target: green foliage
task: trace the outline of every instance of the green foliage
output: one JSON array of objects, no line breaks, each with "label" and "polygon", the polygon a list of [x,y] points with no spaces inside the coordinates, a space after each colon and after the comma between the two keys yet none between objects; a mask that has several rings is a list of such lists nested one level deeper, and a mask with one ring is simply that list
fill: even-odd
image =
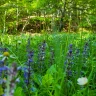
[{"label": "green foliage", "polygon": [[38,74],[34,74],[34,78],[33,79],[35,83],[37,83],[40,87],[42,84],[42,76]]},{"label": "green foliage", "polygon": [[20,96],[24,96],[24,92],[23,94],[22,91],[23,89],[21,87],[17,87],[15,91],[14,96],[18,96],[16,95]]},{"label": "green foliage", "polygon": [[53,78],[51,74],[45,74],[42,78],[42,85],[46,87],[50,86],[52,84],[53,80]]},{"label": "green foliage", "polygon": [[[8,25],[10,25],[10,22],[16,22],[15,25],[17,26],[20,21],[26,17],[27,18],[31,18],[28,16],[34,16],[34,15],[38,17],[39,16],[45,16],[44,19],[46,19],[46,16],[50,16],[51,14],[51,22],[53,22],[55,27],[52,26],[54,25],[51,25],[51,29],[49,27],[49,29],[44,27],[43,29],[45,30],[54,30],[54,27],[57,31],[57,29],[60,29],[61,24],[64,28],[66,32],[66,30],[68,31],[72,30],[75,31],[77,27],[78,30],[78,27],[88,26],[89,28],[88,20],[92,25],[95,23],[96,19],[95,17],[96,13],[96,2],[95,0],[91,1],[93,0],[78,0],[80,1],[74,0],[75,1],[67,0],[13,0],[7,1],[9,0],[2,0],[4,1],[0,1],[0,18],[1,24],[0,22],[0,27],[3,31],[4,33],[5,29],[4,28],[8,29]],[[54,22],[53,18],[54,20],[58,19],[58,24],[57,26],[57,22]],[[84,16],[87,16],[87,20],[86,21],[86,17]],[[81,22],[82,23],[83,21],[83,26],[82,26]],[[95,30],[94,26],[93,29]],[[17,30],[16,28],[15,32]],[[61,18],[56,18],[59,17]],[[6,11],[6,15],[5,13]],[[65,23],[66,22],[68,23]],[[63,31],[63,28],[62,29]]]},{"label": "green foliage", "polygon": [[[31,38],[31,34],[27,34],[15,35],[0,35],[0,40],[2,41],[2,45],[4,48],[8,48],[9,52],[17,58],[14,59],[8,58],[8,64],[10,64],[10,66],[13,61],[17,62],[17,66],[22,68],[24,67],[27,60],[26,51],[26,47],[27,41],[30,35],[31,41],[31,48],[34,52],[34,67],[32,64],[32,71],[34,70],[34,72],[32,72],[31,79],[30,84],[30,88],[27,87],[24,82],[23,74],[19,69],[18,73],[19,79],[21,81],[16,83],[16,87],[14,91],[14,96],[29,96],[29,94],[33,96],[62,96],[66,95],[71,96],[87,96],[93,94],[93,96],[95,96],[96,95],[95,88],[96,73],[95,66],[96,68],[95,62],[96,64],[96,53],[95,55],[96,47],[96,38],[95,34],[83,33],[83,32],[79,34],[72,33],[72,34],[67,33],[55,34],[57,33],[51,34],[40,35],[32,36]],[[44,61],[43,70],[41,70],[38,66],[40,63],[43,64],[42,61],[38,61],[38,53],[40,50],[39,48],[38,50],[38,45],[42,44],[43,40],[44,41],[46,42],[46,49],[45,53],[46,55]],[[82,76],[86,76],[87,77],[89,81],[87,82],[89,83],[84,86],[81,86],[77,84],[77,79]],[[72,57],[74,58],[70,59],[70,54],[67,53],[71,50],[69,50],[69,47],[72,43]],[[51,63],[50,60],[52,60],[52,56],[51,58],[49,57],[53,54],[50,52],[54,52],[54,59],[53,57],[54,62]],[[88,54],[85,56],[89,56],[88,57],[84,57],[85,55],[83,57],[83,51],[87,51]],[[3,95],[3,87],[1,87],[0,90]],[[71,68],[72,74],[68,74],[67,71],[68,73]],[[78,53],[77,51],[78,47],[80,51],[78,52],[81,54],[76,54]],[[73,63],[70,66],[70,61],[72,60]],[[88,44],[88,49],[86,49],[86,45]],[[69,62],[68,64],[65,64],[65,61]],[[18,43],[18,41],[21,41],[21,43]],[[1,60],[3,58],[1,57],[0,57]]]},{"label": "green foliage", "polygon": [[53,77],[54,73],[55,75],[57,71],[56,70],[56,65],[52,65],[47,71],[46,73],[52,75]]},{"label": "green foliage", "polygon": [[2,86],[0,84],[0,95],[3,95],[4,94]]},{"label": "green foliage", "polygon": [[91,25],[96,24],[96,17],[92,15],[90,17],[89,15],[89,20],[91,24]]}]

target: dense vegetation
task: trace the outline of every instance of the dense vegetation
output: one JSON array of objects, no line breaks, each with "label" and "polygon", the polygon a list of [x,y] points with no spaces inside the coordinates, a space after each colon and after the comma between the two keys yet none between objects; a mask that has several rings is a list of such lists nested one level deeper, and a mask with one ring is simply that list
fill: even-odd
[{"label": "dense vegetation", "polygon": [[[5,93],[8,96],[19,96],[46,96],[44,95],[51,96],[87,96],[96,96],[95,91],[96,85],[95,87],[96,71],[95,69],[96,65],[96,37],[93,35],[86,33],[81,35],[79,34],[61,34],[43,35],[32,37],[31,36],[22,34],[21,36],[15,36],[17,37],[6,35],[5,34],[3,38],[1,37],[2,44],[1,42],[1,57],[0,55],[1,60],[0,63],[1,67],[0,71],[3,72],[2,77],[2,86],[0,89],[0,93],[1,95]],[[88,84],[86,85],[78,85],[77,83],[77,79],[81,77],[87,77],[88,79]],[[14,95],[11,95],[13,91],[14,89]]]},{"label": "dense vegetation", "polygon": [[45,31],[51,32],[49,31],[54,31],[58,30],[59,32],[62,31],[76,31],[74,32],[78,31],[79,28],[85,28],[89,30],[89,29],[93,31],[94,33],[96,30],[96,0],[41,0],[9,0],[1,0],[0,3],[0,29],[2,29],[1,32],[16,33],[17,31],[21,32],[22,31],[37,32],[41,32],[47,30]]},{"label": "dense vegetation", "polygon": [[96,96],[96,39],[96,0],[0,0],[0,57],[0,96]]}]

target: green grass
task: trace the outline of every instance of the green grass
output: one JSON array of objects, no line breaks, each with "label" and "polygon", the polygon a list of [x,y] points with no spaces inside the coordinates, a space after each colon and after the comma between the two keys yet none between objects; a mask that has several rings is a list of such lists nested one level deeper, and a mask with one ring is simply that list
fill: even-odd
[{"label": "green grass", "polygon": [[[35,35],[37,36],[30,36],[30,34],[12,35],[0,35],[1,36],[0,38],[2,43],[1,47],[7,47],[9,51],[9,53],[13,55],[15,58],[16,59],[10,58],[8,58],[7,62],[9,67],[14,62],[15,62],[19,65],[17,66],[25,66],[25,62],[26,63],[28,58],[27,55],[26,47],[28,38],[30,37],[31,42],[30,47],[30,49],[34,51],[33,61],[32,66],[34,73],[32,73],[30,87],[33,90],[28,90],[28,87],[24,89],[22,88],[22,84],[24,81],[22,76],[23,72],[22,72],[21,76],[19,72],[17,73],[19,74],[17,77],[21,78],[21,82],[18,84],[17,85],[15,89],[15,94],[19,93],[18,88],[21,88],[21,92],[22,91],[20,96],[96,96],[96,64],[96,38],[95,34],[83,33],[78,33],[77,34],[73,33],[69,34],[70,33],[66,33],[56,34],[58,33],[39,35],[41,36]],[[44,51],[45,53],[44,61],[42,61],[38,60],[38,54],[40,51],[40,49],[38,49],[39,45],[42,45],[42,41],[43,43],[45,40],[46,46],[46,47]],[[81,77],[87,77],[88,79],[88,84],[81,86],[77,84],[77,79]],[[68,54],[70,48],[69,45],[72,44],[72,53],[70,57]],[[38,68],[38,64],[40,64],[44,67],[42,69]],[[86,53],[84,56],[83,52],[85,47],[87,47],[86,49]],[[75,53],[77,52],[77,49],[79,49],[79,54]],[[18,41],[22,41],[21,42],[19,45]],[[52,60],[52,55],[54,52],[53,58]],[[68,62],[65,64],[66,60]],[[52,61],[50,64],[50,60]],[[87,43],[88,45],[85,44]]]}]

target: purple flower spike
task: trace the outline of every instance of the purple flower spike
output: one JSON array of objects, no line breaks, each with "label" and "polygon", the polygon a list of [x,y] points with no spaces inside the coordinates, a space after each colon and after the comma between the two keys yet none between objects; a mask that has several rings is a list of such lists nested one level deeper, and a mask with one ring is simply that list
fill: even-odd
[{"label": "purple flower spike", "polygon": [[72,50],[69,50],[69,53],[72,54]]},{"label": "purple flower spike", "polygon": [[9,69],[7,66],[2,66],[4,67],[0,67],[0,71],[3,72],[1,71],[5,71]]},{"label": "purple flower spike", "polygon": [[34,61],[31,59],[28,60],[29,62],[30,63]]}]

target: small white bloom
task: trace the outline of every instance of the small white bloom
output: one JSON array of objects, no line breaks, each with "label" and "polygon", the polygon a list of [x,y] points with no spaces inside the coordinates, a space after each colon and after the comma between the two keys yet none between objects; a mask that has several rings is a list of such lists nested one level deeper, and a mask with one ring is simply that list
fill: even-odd
[{"label": "small white bloom", "polygon": [[80,77],[82,78],[78,78],[77,81],[78,83],[76,84],[80,85],[84,85],[88,83],[88,79],[85,77]]},{"label": "small white bloom", "polygon": [[[2,61],[4,61],[9,58],[15,59],[18,58],[12,55],[8,56],[10,57],[4,56],[2,54],[3,59],[2,57]],[[1,58],[1,54],[0,56]]]}]

